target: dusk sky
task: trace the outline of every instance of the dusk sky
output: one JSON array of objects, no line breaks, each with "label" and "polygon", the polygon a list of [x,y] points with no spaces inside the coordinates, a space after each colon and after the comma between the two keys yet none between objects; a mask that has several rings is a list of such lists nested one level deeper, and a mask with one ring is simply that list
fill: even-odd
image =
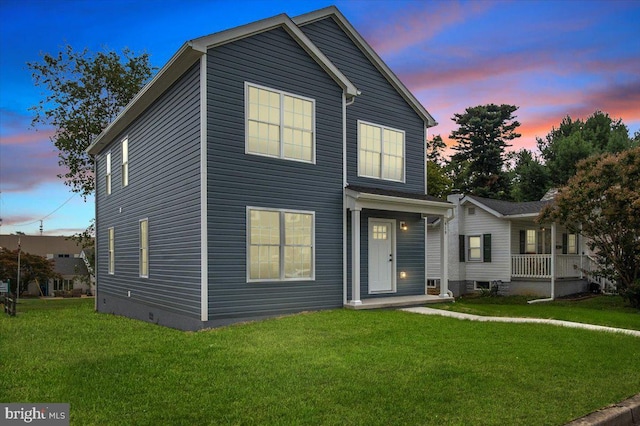
[{"label": "dusk sky", "polygon": [[37,104],[42,94],[34,85],[25,63],[40,60],[40,52],[56,53],[67,43],[79,50],[118,50],[127,47],[137,53],[149,52],[153,66],[161,68],[185,41],[281,13],[293,17],[334,3],[440,124],[429,130],[429,135],[440,134],[445,138],[455,126],[450,117],[468,107],[489,103],[517,105],[522,137],[514,141],[512,149],[535,148],[535,137],[543,137],[567,115],[584,119],[598,109],[624,121],[632,133],[640,129],[640,0],[576,1],[316,1],[172,1],[98,0],[88,1],[0,0],[0,233],[38,234],[41,218],[45,235],[69,235],[87,228],[94,215],[94,199],[75,196],[57,175],[64,172],[58,165],[57,153],[49,139],[52,129],[31,127],[32,113],[27,108]]}]

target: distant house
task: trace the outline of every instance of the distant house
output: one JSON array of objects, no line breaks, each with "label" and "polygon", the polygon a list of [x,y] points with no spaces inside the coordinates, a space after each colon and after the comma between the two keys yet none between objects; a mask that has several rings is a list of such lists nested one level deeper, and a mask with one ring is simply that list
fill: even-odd
[{"label": "distant house", "polygon": [[284,14],[189,41],[182,47],[87,150],[96,159],[97,279],[97,309],[182,329],[196,329],[302,311],[342,307],[361,308],[398,303],[416,303],[441,297],[426,295],[425,226],[427,216],[449,217],[453,204],[426,195],[425,130],[436,122],[335,6],[292,18]]},{"label": "distant house", "polygon": [[83,250],[76,242],[64,236],[5,235],[0,235],[0,246],[9,250],[16,250],[20,239],[21,252],[41,256],[54,261],[54,270],[61,275],[63,279],[52,279],[45,283],[40,283],[39,287],[36,283],[29,283],[27,294],[33,295],[53,296],[58,292],[68,291],[76,289],[85,293],[91,290],[91,285],[93,278],[89,272],[87,259]]},{"label": "distant house", "polygon": [[[524,202],[511,202],[460,194],[452,194],[447,199],[455,205],[455,216],[448,224],[449,250],[448,254],[449,274],[449,289],[456,295],[489,289],[492,285],[499,285],[499,291],[504,294],[522,294],[546,297],[559,297],[588,290],[589,278],[584,271],[592,270],[593,264],[581,235],[573,233],[556,223],[540,224],[534,221],[544,206],[554,201],[552,195],[540,201]],[[427,234],[428,257],[427,272],[429,285],[435,288],[439,286],[440,268],[439,250],[440,232],[443,222],[437,218],[430,218]]]}]

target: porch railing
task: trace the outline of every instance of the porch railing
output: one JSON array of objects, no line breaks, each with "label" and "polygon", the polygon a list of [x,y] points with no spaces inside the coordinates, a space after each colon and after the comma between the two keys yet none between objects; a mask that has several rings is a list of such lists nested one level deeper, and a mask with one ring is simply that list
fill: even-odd
[{"label": "porch railing", "polygon": [[[551,278],[552,274],[551,267],[551,254],[512,254],[512,277],[529,278]],[[583,261],[582,256],[578,255],[556,255],[555,272],[556,278],[578,277],[582,277]]]}]

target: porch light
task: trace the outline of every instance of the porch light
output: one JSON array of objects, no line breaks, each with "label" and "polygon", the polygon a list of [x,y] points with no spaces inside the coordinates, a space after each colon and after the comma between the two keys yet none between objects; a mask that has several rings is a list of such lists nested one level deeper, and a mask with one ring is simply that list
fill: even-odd
[{"label": "porch light", "polygon": [[401,221],[400,224],[400,229],[404,231],[408,230],[408,227],[405,221]]},{"label": "porch light", "polygon": [[400,273],[400,277],[401,279],[405,279],[407,276],[406,272],[402,271]]}]

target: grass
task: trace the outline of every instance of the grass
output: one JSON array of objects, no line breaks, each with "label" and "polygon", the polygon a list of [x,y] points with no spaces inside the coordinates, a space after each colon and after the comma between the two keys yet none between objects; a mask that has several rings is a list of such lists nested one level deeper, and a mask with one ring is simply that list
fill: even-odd
[{"label": "grass", "polygon": [[530,304],[526,302],[532,298],[523,296],[491,297],[466,296],[456,299],[456,304],[442,304],[429,306],[442,309],[471,314],[487,316],[501,316],[524,317],[553,319],[570,321],[622,328],[640,330],[640,310],[632,308],[626,305],[620,296],[606,296],[602,295],[578,300],[558,299],[552,302],[545,302]]},{"label": "grass", "polygon": [[92,425],[221,424],[338,424],[371,425],[404,424],[547,425],[560,424],[640,392],[640,339],[631,336],[529,324],[478,323],[395,311],[364,311],[336,310],[305,314],[193,333],[176,331],[147,323],[93,312],[93,300],[54,301],[22,300],[17,318],[0,317],[0,402],[70,402],[72,424]]}]

